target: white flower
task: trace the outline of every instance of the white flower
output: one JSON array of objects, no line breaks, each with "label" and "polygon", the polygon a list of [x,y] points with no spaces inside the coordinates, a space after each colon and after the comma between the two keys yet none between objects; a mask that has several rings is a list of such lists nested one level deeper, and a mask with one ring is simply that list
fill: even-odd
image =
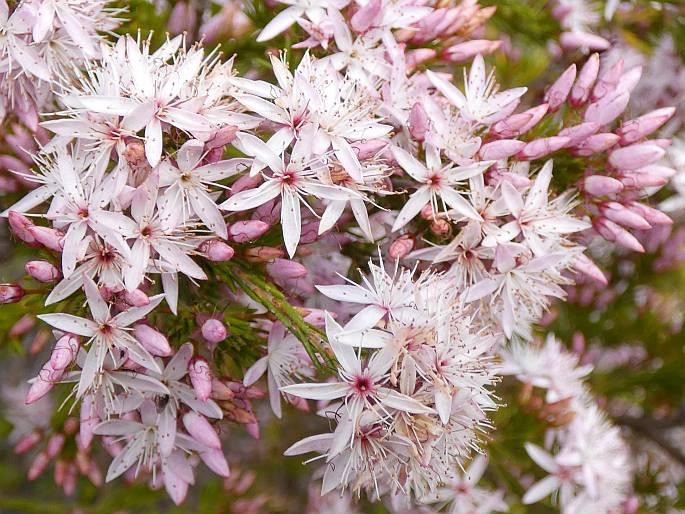
[{"label": "white flower", "polygon": [[[408,152],[398,147],[392,147],[392,152],[399,165],[415,180],[421,185],[411,196],[398,215],[393,226],[393,231],[399,230],[419,213],[424,206],[430,203],[434,213],[445,211],[448,206],[467,218],[476,219],[482,219],[474,207],[455,190],[455,186],[461,181],[483,173],[494,162],[490,161],[479,162],[466,166],[443,165],[440,159],[439,151],[431,145],[427,145],[426,152],[426,166],[420,162]],[[442,210],[438,202],[438,198],[442,200]]]},{"label": "white flower", "polygon": [[325,17],[327,8],[343,9],[349,2],[349,0],[279,0],[283,3],[289,6],[274,17],[262,30],[257,38],[258,43],[271,39],[286,30],[305,14],[311,22],[317,23]]}]

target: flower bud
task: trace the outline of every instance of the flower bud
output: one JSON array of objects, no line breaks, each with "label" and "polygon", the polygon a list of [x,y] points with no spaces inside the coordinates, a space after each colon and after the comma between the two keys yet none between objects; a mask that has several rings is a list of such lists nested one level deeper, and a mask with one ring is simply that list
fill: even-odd
[{"label": "flower bud", "polygon": [[25,399],[27,405],[35,402],[44,396],[53,388],[55,383],[61,378],[64,370],[54,370],[49,360],[43,366],[41,370],[32,383]]},{"label": "flower bud", "polygon": [[128,304],[135,307],[141,307],[149,305],[150,301],[149,297],[144,292],[139,289],[134,289],[133,291],[124,291],[124,301]]},{"label": "flower bud", "polygon": [[265,246],[256,246],[258,247],[253,247],[246,250],[243,255],[248,262],[255,263],[265,263],[284,256],[283,250],[277,248]]},{"label": "flower bud", "polygon": [[234,125],[229,125],[223,127],[214,133],[212,137],[205,143],[205,148],[209,150],[217,148],[222,148],[226,145],[231,143],[235,138],[236,134],[240,128]]},{"label": "flower bud", "polygon": [[532,141],[526,145],[522,151],[517,155],[523,160],[532,160],[539,159],[552,153],[566,146],[569,142],[571,138],[565,137],[553,136],[551,137],[543,138]]},{"label": "flower bud", "polygon": [[61,252],[63,248],[63,234],[59,231],[55,229],[47,227],[35,225],[29,228],[31,234],[37,242],[41,244],[47,248],[57,252]]},{"label": "flower bud", "polygon": [[255,188],[262,182],[262,178],[261,173],[253,176],[247,174],[240,177],[232,184],[231,189],[231,195],[236,194],[242,191]]},{"label": "flower bud", "polygon": [[231,247],[222,241],[217,239],[202,242],[199,248],[200,252],[202,252],[208,260],[215,262],[224,262],[229,260],[234,256],[235,252]]},{"label": "flower bud", "polygon": [[601,133],[590,136],[584,141],[576,146],[572,151],[573,155],[584,156],[588,156],[606,151],[617,143],[620,137],[612,133]]},{"label": "flower bud", "polygon": [[439,219],[433,220],[430,225],[430,231],[437,235],[442,235],[447,234],[450,230],[450,225],[448,221],[444,219],[440,218]]},{"label": "flower bud", "polygon": [[474,39],[454,45],[443,50],[441,55],[444,60],[456,63],[463,63],[471,60],[478,55],[488,55],[496,51],[501,46],[501,41],[481,40]]},{"label": "flower bud", "polygon": [[372,28],[377,18],[382,10],[382,0],[372,0],[360,8],[352,17],[350,21],[350,25],[353,30],[358,33],[362,33]]},{"label": "flower bud", "polygon": [[596,102],[589,105],[584,114],[584,121],[597,123],[601,125],[606,125],[614,121],[626,108],[630,99],[630,94],[618,88]]},{"label": "flower bud", "polygon": [[183,424],[190,436],[204,446],[218,450],[221,450],[221,442],[214,428],[207,420],[204,416],[193,411],[190,411],[183,416]]},{"label": "flower bud", "polygon": [[358,141],[351,143],[351,145],[359,160],[369,159],[378,155],[388,146],[388,142],[381,139],[372,139],[368,140]]},{"label": "flower bud", "polygon": [[19,302],[23,297],[25,292],[23,288],[17,284],[0,284],[0,304],[11,304]]},{"label": "flower bud", "polygon": [[417,101],[413,106],[409,114],[408,122],[410,135],[418,142],[423,142],[427,131],[429,127],[429,123],[428,116],[421,104]]},{"label": "flower bud", "polygon": [[32,481],[39,477],[45,470],[50,462],[50,458],[45,451],[41,451],[35,458],[31,464],[27,473],[27,480]]},{"label": "flower bud", "polygon": [[625,145],[633,143],[652,133],[669,120],[675,114],[675,107],[668,107],[666,108],[658,109],[635,119],[626,122],[615,132],[621,137],[620,144]]},{"label": "flower bud", "polygon": [[193,388],[198,399],[205,401],[210,397],[212,390],[212,377],[208,362],[203,357],[196,356],[190,361],[189,365],[188,372]]},{"label": "flower bud", "polygon": [[527,144],[525,142],[514,139],[501,139],[485,144],[480,148],[479,153],[482,160],[496,160],[505,159],[520,152]]},{"label": "flower bud", "polygon": [[576,65],[573,64],[567,68],[548,90],[544,96],[544,100],[549,106],[550,112],[555,112],[566,101],[568,97],[577,74]]},{"label": "flower bud", "polygon": [[393,259],[402,259],[408,255],[412,250],[414,246],[415,242],[411,236],[407,235],[403,235],[393,241],[391,244],[388,251],[388,255]]},{"label": "flower bud", "polygon": [[612,66],[601,71],[592,92],[591,97],[592,101],[594,102],[605,96],[616,89],[622,75],[624,66],[624,59],[618,59]]},{"label": "flower bud", "polygon": [[72,334],[66,334],[57,341],[51,354],[50,363],[53,370],[63,370],[75,360],[80,344],[79,338]]},{"label": "flower bud", "polygon": [[173,353],[167,338],[160,332],[146,324],[142,323],[137,323],[133,329],[133,335],[143,347],[153,355],[164,357],[171,356]]},{"label": "flower bud", "polygon": [[42,433],[38,430],[33,430],[33,431],[20,438],[18,442],[14,445],[14,453],[18,455],[26,452],[32,449],[39,443],[42,438]]},{"label": "flower bud", "polygon": [[258,239],[270,229],[270,225],[262,221],[256,220],[245,220],[243,221],[238,221],[230,225],[228,229],[228,234],[231,239],[237,243],[244,243]]},{"label": "flower bud", "polygon": [[40,282],[48,283],[56,281],[61,277],[61,273],[55,266],[48,262],[43,260],[37,260],[35,261],[28,261],[25,266],[26,272],[32,277]]},{"label": "flower bud", "polygon": [[590,94],[598,75],[600,63],[599,56],[597,53],[593,53],[589,58],[581,69],[576,82],[572,88],[570,96],[570,104],[575,107],[579,107],[587,102],[590,96]]},{"label": "flower bud", "polygon": [[30,229],[35,226],[31,220],[22,214],[15,211],[9,211],[8,218],[9,224],[14,234],[23,241],[29,244],[36,244],[36,240]]},{"label": "flower bud", "polygon": [[621,204],[617,202],[608,202],[600,205],[600,213],[608,219],[623,226],[636,229],[647,230],[652,226],[643,218],[638,214],[626,208]]},{"label": "flower bud", "polygon": [[660,159],[665,153],[664,149],[650,142],[646,143],[639,143],[616,149],[609,156],[608,161],[611,166],[616,169],[627,170],[632,170],[644,167]]},{"label": "flower bud", "polygon": [[609,41],[599,36],[584,32],[575,31],[571,32],[562,32],[560,35],[559,41],[562,47],[568,50],[573,50],[581,48],[588,48],[589,50],[600,51],[608,49],[611,45]]},{"label": "flower bud", "polygon": [[638,65],[625,72],[620,78],[619,83],[617,87],[621,90],[629,93],[632,92],[637,85],[641,78],[643,69],[643,65]]},{"label": "flower bud", "polygon": [[215,344],[225,340],[228,334],[226,327],[222,322],[211,317],[204,322],[201,328],[201,332],[204,338],[209,342]]},{"label": "flower bud", "polygon": [[266,271],[274,279],[286,280],[300,278],[304,277],[308,274],[308,270],[300,263],[296,261],[278,258],[266,265]]},{"label": "flower bud", "polygon": [[615,242],[619,245],[636,252],[644,253],[644,248],[634,236],[618,225],[610,220],[604,218],[600,218],[593,223],[593,226],[598,233],[607,240]]},{"label": "flower bud", "polygon": [[580,143],[595,133],[596,133],[600,126],[599,124],[592,122],[585,122],[574,126],[563,129],[558,133],[558,136],[569,137],[570,139],[568,146],[574,146]]},{"label": "flower bud", "polygon": [[406,64],[408,69],[411,70],[415,69],[418,65],[423,63],[436,57],[437,51],[433,49],[427,48],[418,48],[416,49],[410,50],[405,53]]},{"label": "flower bud", "polygon": [[666,184],[669,181],[664,177],[655,175],[639,173],[634,170],[630,171],[623,171],[620,176],[620,180],[626,189],[639,190],[652,187],[660,187]]},{"label": "flower bud", "polygon": [[521,134],[525,133],[532,129],[546,114],[549,108],[548,105],[544,103],[529,109],[523,112],[522,114],[529,114],[530,116],[527,122],[522,125],[520,129]]},{"label": "flower bud", "polygon": [[632,211],[638,214],[650,224],[655,225],[669,225],[673,224],[673,220],[668,215],[657,209],[648,206],[636,201],[633,201],[628,203],[628,208]]},{"label": "flower bud", "polygon": [[47,455],[51,458],[55,458],[61,451],[64,445],[66,438],[64,434],[57,432],[52,435],[49,439],[46,447],[46,451]]},{"label": "flower bud", "polygon": [[585,178],[583,184],[583,188],[585,192],[592,196],[603,196],[617,193],[623,190],[624,186],[620,181],[610,177],[599,175],[593,175]]},{"label": "flower bud", "polygon": [[208,449],[210,450],[199,452],[200,457],[203,461],[213,472],[222,477],[228,477],[230,473],[229,467],[224,455],[221,450],[215,449]]},{"label": "flower bud", "polygon": [[34,327],[36,323],[36,317],[32,314],[24,314],[18,321],[13,324],[8,333],[11,338],[15,338],[27,333],[30,329]]},{"label": "flower bud", "polygon": [[196,10],[191,4],[183,1],[180,1],[175,3],[167,22],[167,28],[169,32],[174,35],[181,34],[185,32],[190,32],[194,30],[196,22]]}]

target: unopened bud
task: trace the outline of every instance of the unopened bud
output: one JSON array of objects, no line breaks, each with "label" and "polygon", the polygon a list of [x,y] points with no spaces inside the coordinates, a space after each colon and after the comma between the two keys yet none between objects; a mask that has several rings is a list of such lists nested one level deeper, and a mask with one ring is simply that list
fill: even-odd
[{"label": "unopened bud", "polygon": [[23,297],[25,292],[23,288],[17,284],[0,284],[0,304],[10,304],[19,302]]},{"label": "unopened bud", "polygon": [[260,220],[244,220],[242,221],[238,221],[230,225],[228,229],[228,234],[231,239],[237,243],[244,243],[255,240],[264,234],[270,229],[270,225]]},{"label": "unopened bud", "polygon": [[205,255],[208,260],[215,262],[224,262],[229,260],[234,256],[235,252],[229,245],[217,239],[206,241],[200,245],[199,250]]},{"label": "unopened bud", "polygon": [[212,392],[212,377],[210,368],[208,363],[203,357],[195,356],[189,364],[188,372],[193,388],[198,399],[204,401],[208,399]]},{"label": "unopened bud", "polygon": [[61,271],[53,265],[47,261],[41,260],[34,261],[28,261],[25,266],[25,269],[28,274],[35,279],[41,282],[48,283],[54,282],[61,277]]},{"label": "unopened bud", "polygon": [[209,342],[215,344],[225,340],[228,334],[226,327],[222,322],[214,318],[210,318],[204,322],[201,328],[201,332],[204,338]]}]

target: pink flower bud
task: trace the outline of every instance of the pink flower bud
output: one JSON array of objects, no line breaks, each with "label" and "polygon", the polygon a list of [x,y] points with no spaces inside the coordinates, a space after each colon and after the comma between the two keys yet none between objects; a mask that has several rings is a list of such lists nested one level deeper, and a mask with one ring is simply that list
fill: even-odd
[{"label": "pink flower bud", "polygon": [[171,356],[173,352],[170,346],[168,339],[160,332],[146,324],[142,323],[137,323],[133,329],[133,335],[143,347],[153,355],[157,356],[166,357]]},{"label": "pink flower bud", "polygon": [[623,73],[624,63],[623,59],[619,59],[612,66],[601,71],[592,92],[591,98],[593,102],[598,100],[614,90],[617,86]]},{"label": "pink flower bud", "polygon": [[255,188],[262,182],[262,178],[261,174],[251,176],[247,174],[240,177],[232,184],[231,189],[231,195],[236,194],[242,191]]},{"label": "pink flower bud", "polygon": [[583,184],[583,188],[588,195],[595,196],[603,196],[617,193],[623,190],[624,186],[620,181],[610,177],[599,175],[593,175],[585,178]]},{"label": "pink flower bud", "polygon": [[436,57],[437,51],[433,49],[427,48],[420,48],[412,50],[406,52],[405,55],[406,64],[408,69],[411,70],[415,69],[417,65],[421,64]]},{"label": "pink flower bud", "polygon": [[642,65],[638,65],[625,72],[621,77],[619,81],[619,89],[628,93],[632,92],[637,85],[641,78],[643,69]]},{"label": "pink flower bud", "polygon": [[18,442],[14,445],[14,454],[22,454],[32,449],[39,443],[42,438],[42,433],[38,430],[33,430],[33,431],[20,438]]},{"label": "pink flower bud", "polygon": [[402,259],[408,255],[412,250],[414,246],[415,242],[411,236],[407,235],[403,235],[398,238],[394,241],[391,244],[388,251],[388,255],[393,259]]},{"label": "pink flower bud", "polygon": [[98,415],[94,399],[92,395],[88,394],[83,397],[80,409],[79,439],[80,445],[83,449],[89,448],[94,436],[93,428],[100,423],[100,419]]},{"label": "pink flower bud", "polygon": [[620,180],[626,189],[639,190],[651,187],[659,187],[665,185],[668,181],[666,178],[659,176],[648,174],[638,173],[634,170],[630,171],[623,171],[620,176]]},{"label": "pink flower bud", "polygon": [[616,119],[626,108],[630,99],[630,94],[622,89],[617,89],[596,102],[589,105],[584,114],[584,120],[587,122],[594,122],[603,125],[607,125]]},{"label": "pink flower bud", "polygon": [[20,336],[24,334],[28,331],[35,326],[36,320],[35,316],[31,314],[24,314],[18,321],[13,324],[8,333],[10,337],[15,338]]},{"label": "pink flower bud", "polygon": [[673,220],[666,214],[659,210],[640,203],[636,201],[631,201],[628,205],[629,209],[637,213],[649,223],[653,225],[669,225],[673,224]]},{"label": "pink flower bud", "polygon": [[46,448],[46,452],[50,458],[55,458],[61,451],[64,445],[66,438],[64,434],[57,432],[52,435],[48,441]]},{"label": "pink flower bud", "polygon": [[181,1],[175,3],[168,20],[167,24],[167,28],[170,33],[174,35],[181,34],[185,32],[192,32],[195,28],[197,15],[194,6],[189,3]]},{"label": "pink flower bud", "polygon": [[541,158],[550,154],[566,146],[569,142],[571,138],[565,137],[553,136],[551,137],[543,138],[532,141],[526,145],[522,151],[517,155],[523,160],[533,160]]},{"label": "pink flower bud", "polygon": [[270,227],[270,225],[262,221],[256,220],[246,220],[244,221],[238,221],[230,225],[228,232],[230,238],[237,243],[245,243],[257,239],[268,231]]},{"label": "pink flower bud", "polygon": [[189,364],[188,373],[196,395],[200,400],[205,401],[210,397],[212,390],[212,380],[211,371],[208,363],[203,357],[195,356]]},{"label": "pink flower bud", "polygon": [[57,252],[61,252],[63,247],[63,234],[58,230],[47,227],[33,225],[35,226],[29,228],[30,232],[37,242],[50,249]]},{"label": "pink flower bud", "polygon": [[215,344],[225,340],[228,334],[225,325],[220,321],[214,318],[210,318],[205,321],[202,326],[201,331],[204,338],[209,342]]},{"label": "pink flower bud", "polygon": [[209,423],[205,417],[193,411],[190,411],[183,416],[183,424],[190,435],[192,437],[201,444],[209,448],[220,450],[221,448],[221,442],[213,426]]},{"label": "pink flower bud", "polygon": [[600,63],[599,56],[597,53],[593,53],[586,62],[578,75],[578,79],[572,88],[570,96],[570,102],[572,106],[577,107],[583,105],[588,101],[590,94],[598,75]]},{"label": "pink flower bud", "polygon": [[420,142],[424,141],[426,133],[429,127],[429,122],[427,114],[421,104],[417,102],[413,106],[410,112],[408,122],[410,135],[417,141]]},{"label": "pink flower bud", "polygon": [[40,476],[44,471],[47,467],[50,461],[50,457],[43,451],[38,454],[35,458],[31,464],[27,473],[27,479],[30,481],[34,480]]},{"label": "pink flower bud", "polygon": [[528,125],[533,118],[533,114],[528,111],[513,115],[492,125],[490,132],[493,134],[502,138],[510,138],[518,136],[522,133],[522,128]]},{"label": "pink flower bud", "polygon": [[377,156],[388,146],[388,142],[381,139],[371,139],[350,143],[359,160],[363,160]]},{"label": "pink flower bud", "polygon": [[571,140],[567,146],[574,146],[580,143],[595,133],[596,133],[600,126],[599,124],[591,122],[586,122],[574,126],[563,129],[558,133],[558,136],[569,137]]},{"label": "pink flower bud", "polygon": [[259,263],[263,263],[270,262],[274,259],[285,256],[282,249],[265,246],[259,246],[257,247],[248,248],[244,253],[244,257],[248,262]]},{"label": "pink flower bud", "polygon": [[615,223],[605,218],[600,218],[593,223],[593,226],[598,233],[607,240],[615,242],[619,245],[636,252],[644,253],[644,248],[636,238],[627,231]]},{"label": "pink flower bud", "polygon": [[579,144],[573,149],[572,154],[580,156],[588,156],[606,151],[617,143],[620,138],[616,134],[610,133],[601,133],[590,136],[586,140]]},{"label": "pink flower bud", "polygon": [[432,221],[430,225],[430,231],[437,235],[442,235],[447,234],[450,230],[450,225],[448,221],[444,219],[440,218]]},{"label": "pink flower bud", "polygon": [[456,63],[463,63],[471,60],[478,55],[488,55],[496,51],[501,46],[501,41],[479,40],[474,39],[454,45],[443,50],[441,55],[444,60]]},{"label": "pink flower bud", "polygon": [[615,132],[621,137],[620,144],[625,145],[633,143],[652,133],[669,120],[675,114],[675,107],[668,107],[666,108],[658,109],[635,119],[626,122]]},{"label": "pink flower bud", "polygon": [[574,63],[568,68],[567,68],[548,90],[544,96],[544,100],[549,106],[549,110],[554,113],[567,99],[575,80],[577,71]]},{"label": "pink flower bud", "polygon": [[149,297],[144,292],[139,289],[135,289],[131,291],[125,291],[124,296],[124,301],[128,304],[135,307],[141,307],[149,305],[150,301]]},{"label": "pink flower bud", "polygon": [[212,397],[217,400],[224,401],[233,399],[235,396],[234,392],[223,382],[217,379],[212,379],[211,385],[212,387]]},{"label": "pink flower bud", "polygon": [[521,134],[525,133],[532,129],[546,114],[548,112],[549,106],[543,103],[539,105],[525,111],[521,114],[530,114],[530,119],[525,123],[521,126],[520,131]]},{"label": "pink flower bud", "polygon": [[637,169],[648,165],[660,159],[665,153],[664,149],[650,142],[646,143],[639,143],[616,149],[609,156],[608,161],[611,166],[616,169],[629,170]]},{"label": "pink flower bud", "polygon": [[39,260],[35,261],[28,261],[25,266],[25,269],[28,274],[35,279],[41,282],[48,283],[58,280],[61,276],[60,270],[47,261]]},{"label": "pink flower bud", "polygon": [[52,366],[50,361],[45,363],[29,389],[25,401],[27,405],[35,402],[44,396],[53,388],[55,383],[61,379],[64,369],[54,369]]},{"label": "pink flower bud", "polygon": [[0,284],[0,304],[11,304],[19,302],[23,297],[25,292],[23,288],[17,284]]},{"label": "pink flower bud", "polygon": [[304,277],[308,274],[308,270],[300,263],[292,260],[278,258],[267,264],[266,269],[268,274],[274,278],[283,280],[300,278]]},{"label": "pink flower bud", "polygon": [[352,17],[350,21],[350,25],[353,30],[358,33],[363,33],[370,29],[374,24],[382,9],[382,0],[371,0],[357,11]]},{"label": "pink flower bud", "polygon": [[580,331],[576,331],[572,337],[572,348],[574,353],[581,354],[585,353],[586,346],[584,334]]},{"label": "pink flower bud", "polygon": [[75,360],[80,344],[79,338],[72,334],[64,334],[56,343],[50,358],[50,364],[53,370],[63,370]]},{"label": "pink flower bud", "polygon": [[479,154],[482,160],[496,160],[505,159],[520,152],[526,145],[526,143],[515,139],[503,139],[484,144],[479,150]]},{"label": "pink flower bud", "polygon": [[568,50],[573,50],[581,48],[586,48],[590,50],[600,51],[608,49],[611,45],[609,41],[597,35],[576,31],[571,32],[562,32],[560,36],[559,41],[562,47]]},{"label": "pink flower bud", "polygon": [[630,228],[645,230],[651,228],[651,225],[640,215],[626,208],[621,204],[617,202],[608,202],[600,206],[600,211],[607,219],[624,226]]},{"label": "pink flower bud", "polygon": [[23,241],[29,244],[35,244],[36,240],[30,229],[35,226],[32,221],[22,214],[15,211],[10,211],[8,215],[9,224],[14,234]]},{"label": "pink flower bud", "polygon": [[240,128],[234,125],[229,125],[224,127],[223,127],[214,133],[212,137],[205,143],[205,148],[209,150],[220,148],[222,148],[226,145],[231,143],[235,138],[236,134]]},{"label": "pink flower bud", "polygon": [[234,256],[235,252],[231,247],[222,241],[217,239],[206,241],[200,245],[199,250],[205,255],[208,260],[215,262],[224,262],[229,260]]}]

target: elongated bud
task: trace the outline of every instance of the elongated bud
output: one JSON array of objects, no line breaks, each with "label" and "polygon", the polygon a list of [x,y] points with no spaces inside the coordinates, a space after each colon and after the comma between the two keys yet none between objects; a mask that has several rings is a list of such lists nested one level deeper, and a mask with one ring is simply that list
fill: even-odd
[{"label": "elongated bud", "polygon": [[626,230],[610,220],[604,218],[600,218],[593,223],[593,226],[598,233],[607,240],[615,242],[619,245],[636,252],[644,253],[644,248],[636,238]]},{"label": "elongated bud", "polygon": [[64,445],[66,438],[64,434],[57,432],[52,435],[48,441],[46,448],[47,455],[51,458],[55,458],[61,451]]},{"label": "elongated bud", "polygon": [[263,246],[256,246],[258,247],[253,247],[246,250],[243,255],[248,262],[255,263],[264,263],[271,262],[272,260],[285,256],[284,251],[278,248]]},{"label": "elongated bud", "polygon": [[34,315],[30,314],[24,314],[18,321],[13,324],[8,333],[10,337],[14,338],[20,336],[24,334],[34,327],[36,323],[36,319]]},{"label": "elongated bud", "polygon": [[653,163],[661,158],[665,153],[664,149],[650,142],[645,143],[639,143],[616,149],[609,156],[608,161],[611,166],[616,169],[629,170],[638,169]]},{"label": "elongated bud", "polygon": [[624,59],[618,59],[612,66],[601,71],[592,92],[591,98],[593,102],[596,101],[605,96],[609,93],[615,90],[620,80],[624,67]]},{"label": "elongated bud", "polygon": [[223,127],[214,133],[214,135],[205,143],[205,147],[209,150],[218,148],[222,148],[226,145],[231,143],[235,138],[236,134],[240,128],[234,125],[229,125],[224,127]]},{"label": "elongated bud", "polygon": [[623,190],[624,186],[620,181],[610,177],[599,175],[593,175],[585,178],[583,184],[583,188],[586,193],[592,196],[603,196],[617,193]]},{"label": "elongated bud", "polygon": [[388,255],[393,259],[402,259],[408,255],[412,250],[415,243],[414,238],[409,235],[403,235],[393,241],[390,246],[388,251]]},{"label": "elongated bud", "polygon": [[133,331],[133,335],[144,348],[153,355],[164,357],[171,356],[173,353],[168,340],[162,333],[144,323],[139,323],[134,326]]},{"label": "elongated bud", "polygon": [[213,426],[209,423],[205,417],[193,411],[190,411],[183,416],[183,425],[191,436],[197,441],[208,448],[212,448],[217,450],[221,450],[221,442]]},{"label": "elongated bud", "polygon": [[57,341],[51,354],[50,361],[51,367],[55,370],[63,370],[75,360],[80,344],[79,338],[72,334],[66,334]]},{"label": "elongated bud", "polygon": [[22,214],[15,211],[10,211],[8,215],[8,221],[13,233],[21,240],[29,244],[36,244],[36,240],[31,232],[31,228],[35,226],[32,221]]},{"label": "elongated bud", "polygon": [[203,323],[201,330],[203,337],[209,342],[215,344],[225,340],[228,334],[227,330],[224,324],[220,321],[216,319],[210,318]]},{"label": "elongated bud", "polygon": [[217,239],[202,242],[199,248],[200,252],[202,252],[208,260],[215,262],[224,262],[229,260],[234,256],[235,252],[229,245]]},{"label": "elongated bud", "polygon": [[615,145],[619,141],[620,137],[612,133],[601,133],[590,136],[581,143],[577,145],[572,151],[573,155],[584,156],[588,156],[603,152]]},{"label": "elongated bud", "polygon": [[222,381],[217,379],[212,379],[211,383],[212,389],[212,397],[217,400],[221,401],[232,400],[235,396],[234,392]]},{"label": "elongated bud", "polygon": [[30,232],[37,242],[41,244],[47,248],[57,252],[61,252],[63,248],[63,235],[60,231],[48,227],[38,226],[29,227]]},{"label": "elongated bud", "polygon": [[194,30],[196,22],[196,12],[194,7],[188,3],[181,1],[175,3],[168,20],[167,24],[167,28],[170,33],[174,35],[180,34]]},{"label": "elongated bud", "polygon": [[476,39],[457,44],[443,50],[441,55],[444,60],[456,63],[463,63],[471,60],[478,55],[488,55],[496,51],[501,46],[501,41],[479,40],[474,40]]},{"label": "elongated bud", "polygon": [[497,122],[491,127],[490,132],[493,134],[502,138],[510,138],[518,136],[522,133],[522,128],[528,124],[533,118],[533,114],[528,111],[527,112],[515,114],[503,120]]},{"label": "elongated bud", "polygon": [[566,146],[574,146],[580,143],[598,131],[600,125],[593,122],[587,122],[563,129],[558,134],[558,136],[569,137],[571,142]]},{"label": "elongated bud", "polygon": [[630,99],[630,93],[617,89],[596,102],[588,106],[584,114],[584,120],[587,122],[594,122],[602,125],[606,125],[614,121],[626,108]]},{"label": "elongated bud", "polygon": [[262,178],[261,173],[253,176],[247,174],[243,175],[234,182],[231,187],[231,195],[236,194],[242,191],[255,188],[262,182]]},{"label": "elongated bud", "polygon": [[568,50],[573,50],[581,48],[588,48],[589,50],[600,51],[608,49],[611,45],[609,41],[599,36],[584,32],[575,31],[571,32],[562,32],[560,35],[559,41],[562,47]]},{"label": "elongated bud", "polygon": [[222,477],[228,477],[230,474],[229,466],[223,453],[221,450],[213,449],[208,449],[210,450],[200,452],[200,457],[203,461],[213,472]]},{"label": "elongated bud", "polygon": [[358,141],[351,144],[351,145],[359,160],[365,160],[377,156],[382,153],[384,149],[388,146],[388,142],[381,139],[372,139],[368,140]]},{"label": "elongated bud", "polygon": [[208,363],[203,357],[195,356],[189,364],[188,372],[193,388],[198,399],[205,401],[210,397],[212,390],[212,380],[211,371]]},{"label": "elongated bud", "polygon": [[61,277],[60,271],[53,265],[47,261],[41,260],[37,260],[35,261],[28,261],[25,266],[26,272],[32,277],[40,282],[49,283],[54,282]]},{"label": "elongated bud", "polygon": [[18,442],[14,445],[14,454],[22,454],[32,449],[39,443],[42,438],[42,432],[38,430],[33,430],[33,431],[20,438]]},{"label": "elongated bud", "polygon": [[645,230],[651,228],[651,225],[640,215],[626,208],[618,202],[608,202],[600,206],[600,213],[608,219],[626,227]]},{"label": "elongated bud", "polygon": [[10,304],[19,302],[23,297],[25,292],[23,288],[17,284],[0,284],[0,304]]},{"label": "elongated bud", "polygon": [[84,396],[80,406],[79,421],[79,446],[84,449],[90,448],[94,435],[93,430],[100,422],[97,412],[95,401],[92,395],[89,394]]},{"label": "elongated bud", "polygon": [[503,139],[491,142],[484,145],[480,148],[479,153],[482,160],[496,160],[505,159],[520,152],[526,145],[525,142],[514,139]]},{"label": "elongated bud", "polygon": [[423,142],[427,131],[429,127],[429,122],[427,114],[421,104],[417,101],[413,106],[410,112],[408,121],[410,134],[417,142]]},{"label": "elongated bud", "polygon": [[519,152],[519,157],[524,160],[533,160],[541,158],[550,154],[568,145],[570,138],[566,137],[553,136],[551,137],[534,140],[527,144],[521,152]]},{"label": "elongated bud", "polygon": [[659,210],[635,201],[633,201],[628,204],[628,208],[638,214],[648,222],[653,225],[671,225],[674,221],[667,215]]},{"label": "elongated bud", "polygon": [[668,107],[666,108],[658,109],[635,119],[626,122],[615,132],[621,137],[620,144],[625,145],[633,143],[652,133],[669,120],[675,114],[675,107]]},{"label": "elongated bud", "polygon": [[590,96],[591,91],[597,78],[600,64],[599,55],[594,52],[589,58],[581,69],[576,82],[572,88],[570,96],[570,103],[575,107],[581,106],[587,102]]},{"label": "elongated bud", "polygon": [[267,273],[274,278],[283,280],[294,279],[305,277],[308,273],[308,271],[300,262],[278,258],[267,264],[266,267]]},{"label": "elongated bud", "polygon": [[136,307],[140,307],[144,306],[149,305],[150,301],[149,297],[144,292],[139,289],[134,289],[133,291],[124,291],[124,301],[130,305]]},{"label": "elongated bud", "polygon": [[641,78],[643,70],[643,65],[638,65],[626,71],[621,77],[618,84],[617,88],[628,93],[632,92],[637,85]]},{"label": "elongated bud", "polygon": [[577,72],[576,65],[573,64],[567,68],[548,90],[544,97],[544,101],[549,105],[549,110],[554,113],[566,101],[568,97],[576,77]]},{"label": "elongated bud", "polygon": [[664,185],[668,182],[667,178],[661,176],[648,174],[639,173],[634,170],[629,171],[623,171],[620,176],[620,180],[626,189],[636,190],[640,190],[651,187],[659,187]]},{"label": "elongated bud", "polygon": [[421,64],[436,57],[437,51],[433,49],[427,48],[420,48],[408,51],[405,54],[406,63],[409,70],[415,69],[417,65]]},{"label": "elongated bud", "polygon": [[27,473],[27,479],[30,481],[34,480],[40,476],[45,470],[50,462],[50,458],[45,451],[41,451],[35,458],[31,464]]},{"label": "elongated bud", "polygon": [[228,232],[230,238],[237,243],[245,243],[257,239],[268,231],[271,228],[269,224],[259,220],[246,220],[242,221],[238,221],[230,225]]},{"label": "elongated bud", "polygon": [[44,365],[39,373],[31,385],[25,399],[27,405],[35,402],[44,396],[53,388],[55,383],[60,379],[63,373],[63,370],[54,370],[49,360]]},{"label": "elongated bud", "polygon": [[532,129],[545,116],[549,109],[548,105],[544,103],[529,109],[523,112],[522,114],[529,114],[530,116],[527,122],[522,125],[520,129],[521,134],[525,133]]}]

